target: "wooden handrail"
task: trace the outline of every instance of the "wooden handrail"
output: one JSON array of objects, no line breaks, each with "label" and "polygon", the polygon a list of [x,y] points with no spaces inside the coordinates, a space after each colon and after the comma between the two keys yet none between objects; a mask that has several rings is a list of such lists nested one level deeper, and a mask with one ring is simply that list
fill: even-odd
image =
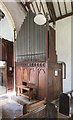
[{"label": "wooden handrail", "polygon": [[46,97],[45,99],[36,103],[29,105],[27,105],[27,109],[31,109],[35,107],[42,105],[40,104],[45,104],[46,102]]},{"label": "wooden handrail", "polygon": [[18,117],[13,120],[16,120],[21,119],[31,114],[36,111],[40,108],[40,109],[43,108],[41,109],[45,108],[46,105],[43,105],[41,108],[39,105],[39,107],[35,109],[30,112]]},{"label": "wooden handrail", "polygon": [[[45,99],[36,103],[29,105],[25,104],[23,107],[23,115],[16,118],[17,119],[19,119],[23,118],[28,115],[32,113],[33,112],[34,112],[40,108],[40,109],[45,107],[47,105],[43,105],[46,103],[46,97]],[[28,110],[31,110],[29,113]],[[35,109],[32,109],[33,108]]]}]

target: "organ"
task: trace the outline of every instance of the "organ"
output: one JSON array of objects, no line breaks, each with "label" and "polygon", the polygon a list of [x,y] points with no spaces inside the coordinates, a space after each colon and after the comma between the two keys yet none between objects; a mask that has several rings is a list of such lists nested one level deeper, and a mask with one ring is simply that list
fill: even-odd
[{"label": "organ", "polygon": [[49,31],[46,26],[47,25],[41,26],[39,26],[35,24],[33,20],[34,16],[34,15],[30,10],[29,12],[26,17],[26,18],[23,23],[21,28],[17,37],[16,44],[16,86],[19,85],[23,85],[23,82],[27,83],[27,86],[35,89],[36,98],[40,100],[44,99],[45,98],[48,100],[46,101],[50,101],[57,98],[60,94],[62,91],[62,65],[57,63],[57,57],[55,47],[55,31],[52,27],[48,26],[49,27]]}]

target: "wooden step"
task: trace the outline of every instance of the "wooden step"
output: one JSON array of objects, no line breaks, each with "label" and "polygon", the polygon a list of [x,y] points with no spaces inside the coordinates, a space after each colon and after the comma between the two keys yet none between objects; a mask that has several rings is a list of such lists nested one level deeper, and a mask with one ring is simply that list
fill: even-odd
[{"label": "wooden step", "polygon": [[24,85],[20,85],[16,86],[16,87],[29,91],[30,89],[30,88]]},{"label": "wooden step", "polygon": [[31,100],[31,96],[30,98],[29,95],[28,94],[24,94],[20,93],[20,97],[21,96],[25,97],[29,99],[29,97]]},{"label": "wooden step", "polygon": [[25,101],[24,101],[20,99],[18,99],[20,98],[16,96],[12,96],[11,99],[22,105],[26,104]]},{"label": "wooden step", "polygon": [[34,99],[36,100],[32,100],[30,101],[26,98],[22,96],[11,96],[11,99],[17,102],[22,105],[27,104],[33,104],[38,102],[38,100]]}]

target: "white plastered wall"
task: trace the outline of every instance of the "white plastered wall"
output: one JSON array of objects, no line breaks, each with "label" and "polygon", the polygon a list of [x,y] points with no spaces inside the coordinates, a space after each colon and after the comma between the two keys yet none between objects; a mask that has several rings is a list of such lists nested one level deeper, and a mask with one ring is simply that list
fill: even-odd
[{"label": "white plastered wall", "polygon": [[56,49],[58,57],[58,61],[62,61],[66,63],[66,79],[63,79],[63,92],[67,92],[67,91],[71,90],[71,17],[67,17],[67,18],[60,20],[56,22]]},{"label": "white plastered wall", "polygon": [[1,20],[0,23],[0,38],[2,38],[6,39],[10,41],[13,41],[13,33],[11,25],[6,17],[3,17],[5,18]]},{"label": "white plastered wall", "polygon": [[73,91],[73,15],[71,18],[71,88]]}]

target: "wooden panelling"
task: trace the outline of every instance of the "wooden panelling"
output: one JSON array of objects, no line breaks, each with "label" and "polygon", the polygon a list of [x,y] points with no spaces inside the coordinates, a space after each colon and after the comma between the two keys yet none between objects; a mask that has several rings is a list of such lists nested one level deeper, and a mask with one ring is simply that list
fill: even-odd
[{"label": "wooden panelling", "polygon": [[28,73],[27,69],[23,68],[23,81],[28,82]]},{"label": "wooden panelling", "polygon": [[49,77],[49,81],[48,92],[48,101],[50,97],[50,100],[54,99],[51,97],[54,97],[54,93],[53,86],[53,70],[49,68],[49,74],[48,72]]},{"label": "wooden panelling", "polygon": [[7,92],[12,91],[13,91],[13,89],[14,83],[13,85],[14,81],[13,83],[13,78],[11,77],[7,77]]},{"label": "wooden panelling", "polygon": [[17,68],[16,71],[16,77],[18,81],[17,82],[18,85],[22,84],[22,74],[23,76],[21,67],[19,68]]},{"label": "wooden panelling", "polygon": [[[49,96],[51,100],[54,99],[55,99],[59,96],[62,91],[62,69],[59,67],[62,67],[58,64],[50,63],[49,66],[49,89],[48,87],[49,92]],[[57,75],[56,76],[55,71],[57,71]]]},{"label": "wooden panelling", "polygon": [[45,95],[46,87],[46,78],[44,70],[40,70],[39,75],[39,80],[38,84],[39,82],[38,87],[38,97],[40,100],[46,98],[46,93]]},{"label": "wooden panelling", "polygon": [[35,69],[31,69],[30,72],[30,78],[29,82],[33,84],[36,84],[36,73]]},{"label": "wooden panelling", "polygon": [[2,80],[0,81],[0,85],[2,85],[6,87],[7,74],[6,67],[5,65],[5,68],[0,68],[0,72],[2,76]]},{"label": "wooden panelling", "polygon": [[49,35],[49,39],[48,37],[49,41],[49,61],[52,62],[56,62],[57,64],[57,58],[55,46],[55,30],[51,27],[49,25],[49,34],[48,32]]},{"label": "wooden panelling", "polygon": [[[40,100],[43,100],[41,99],[46,98],[48,102],[49,101],[50,101],[58,97],[59,95],[62,91],[62,76],[61,65],[60,65],[56,63],[49,63],[49,64],[46,62],[33,62],[33,65],[32,62],[17,62],[16,65],[16,74],[17,72],[16,77],[16,85],[20,85],[18,84],[22,85],[23,80],[24,81],[24,77],[23,77],[21,76],[25,76],[25,78],[28,80],[24,82],[28,82],[27,83],[27,86],[29,86],[33,88],[36,88],[36,98]],[[55,74],[55,69],[58,73],[58,74],[56,77]],[[23,70],[25,71],[23,72],[22,72]],[[25,68],[25,70],[23,69]],[[28,75],[25,75],[26,74]]]},{"label": "wooden panelling", "polygon": [[[0,59],[2,61],[6,61],[7,73],[7,78],[6,81],[7,79],[6,83],[7,91],[12,91],[13,89],[14,84],[13,79],[13,73],[14,75],[13,70],[13,42],[6,40],[2,38],[1,40],[0,38],[0,50],[1,48],[0,54],[1,52]],[[12,71],[10,71],[10,66],[12,69]]]},{"label": "wooden panelling", "polygon": [[2,58],[2,40],[0,38],[0,61]]}]

